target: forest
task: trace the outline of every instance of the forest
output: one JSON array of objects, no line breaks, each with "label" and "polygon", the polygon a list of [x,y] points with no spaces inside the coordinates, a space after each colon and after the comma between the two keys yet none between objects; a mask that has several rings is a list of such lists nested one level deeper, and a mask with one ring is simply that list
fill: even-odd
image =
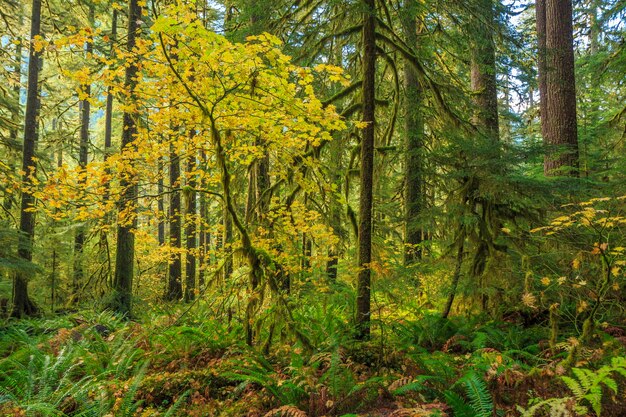
[{"label": "forest", "polygon": [[626,416],[626,1],[617,0],[0,0],[0,417],[244,416],[251,417],[525,417]]}]

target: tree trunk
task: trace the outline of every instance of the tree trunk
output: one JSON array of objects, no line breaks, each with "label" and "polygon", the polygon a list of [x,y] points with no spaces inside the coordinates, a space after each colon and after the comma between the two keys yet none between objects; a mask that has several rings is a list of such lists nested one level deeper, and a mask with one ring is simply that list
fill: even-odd
[{"label": "tree trunk", "polygon": [[[113,100],[114,100],[112,87],[108,87],[105,108],[105,119],[104,123],[105,127],[104,138],[104,160],[106,161],[111,153],[112,143],[112,130],[113,108]],[[117,37],[117,10],[114,8],[112,15],[112,22],[110,42],[111,42],[110,57],[113,57],[114,53],[114,47]],[[107,181],[105,185],[105,194],[104,199],[108,202],[109,196],[109,185]]]},{"label": "tree trunk", "polygon": [[188,186],[190,190],[186,193],[186,225],[185,229],[186,241],[186,281],[185,294],[184,298],[187,303],[191,301],[195,298],[196,260],[195,252],[197,246],[196,241],[196,215],[197,207],[196,194],[195,190],[197,186],[195,173],[196,169],[196,155],[192,152],[188,158],[187,166],[188,178]]},{"label": "tree trunk", "polygon": [[371,300],[370,301],[371,271],[370,266],[371,260],[372,228],[373,184],[374,143],[375,135],[375,81],[376,59],[375,24],[376,19],[375,0],[364,0],[365,11],[363,15],[363,80],[362,89],[363,111],[363,121],[367,125],[362,129],[361,154],[359,231],[359,242],[357,294],[356,323],[357,339],[361,340],[368,339],[370,335]]},{"label": "tree trunk", "polygon": [[[14,109],[12,112],[11,118],[13,125],[10,129],[9,134],[9,146],[7,156],[9,168],[10,171],[15,171],[16,167],[17,153],[11,148],[17,147],[19,132],[18,127],[21,121],[20,91],[21,85],[22,45],[21,47],[22,38],[20,37],[16,39],[18,42],[15,47],[15,61],[13,71],[14,80],[15,84],[13,88]],[[13,193],[5,193],[3,204],[4,211],[8,213],[11,211],[14,201]],[[20,17],[20,23],[23,23],[23,19]]]},{"label": "tree trunk", "polygon": [[[135,201],[138,193],[136,179],[131,172],[121,172],[120,185],[123,191],[120,199],[118,213],[122,217],[118,220],[117,235],[116,260],[113,287],[114,293],[113,306],[116,311],[126,316],[131,316],[131,302],[134,271],[134,264],[135,248],[133,231],[137,224],[136,214],[137,210]],[[140,29],[141,9],[138,0],[129,0],[128,19],[127,50],[130,54],[134,49]],[[121,151],[132,147],[137,131],[137,125],[136,114],[127,110],[123,115],[123,129],[121,141]],[[135,98],[135,89],[137,84],[138,70],[137,63],[133,60],[126,69],[125,78],[125,87],[131,101]]]},{"label": "tree trunk", "polygon": [[[545,84],[541,95],[542,105],[542,132],[546,149],[544,161],[544,174],[549,175],[561,175],[578,176],[579,157],[577,131],[573,40],[572,9],[572,0],[544,0],[538,0],[537,11],[537,26],[541,57],[541,39],[545,37],[545,49],[543,54],[545,58],[543,81]],[[540,77],[540,92],[543,83]],[[544,22],[546,27],[541,27]],[[539,32],[545,28],[545,32]],[[544,10],[545,14],[541,15]]]},{"label": "tree trunk", "polygon": [[[81,90],[86,96],[85,100],[80,101],[80,118],[79,151],[79,167],[84,171],[88,162],[89,133],[90,121],[90,106],[91,84],[86,84],[81,86]],[[85,241],[85,229],[84,225],[79,225],[74,240],[74,269],[72,290],[71,303],[75,304],[79,302],[81,288],[84,277],[83,260],[83,252]],[[86,41],[84,47],[86,56],[89,57],[93,51],[93,42]],[[90,4],[89,11],[89,22],[93,27],[94,19],[94,6]],[[85,183],[87,177],[83,177],[80,181],[81,185]]]},{"label": "tree trunk", "polygon": [[[35,199],[30,188],[34,186],[33,181],[36,175],[36,168],[35,151],[38,138],[38,123],[40,103],[39,91],[39,75],[41,64],[41,53],[35,51],[32,41],[29,48],[28,79],[28,85],[24,127],[24,135],[22,169],[24,173],[22,179],[26,190],[22,192],[20,212],[20,234],[18,246],[18,256],[28,262],[32,261],[35,226],[35,213],[31,211],[35,204]],[[33,315],[38,313],[38,308],[28,296],[28,277],[24,271],[17,271],[14,277],[13,286],[13,302],[12,317],[21,317],[27,315]],[[40,34],[41,20],[41,0],[33,0],[32,5],[31,27],[30,36],[31,41]]]},{"label": "tree trunk", "polygon": [[[210,237],[207,231],[208,221],[208,205],[207,198],[205,193],[201,193],[200,196],[199,211],[200,209],[199,220],[200,227],[199,232],[199,271],[198,284],[201,289],[205,284],[206,268],[208,264],[209,249],[210,243]],[[207,159],[205,150],[200,150],[200,160],[202,164],[202,169],[205,170]],[[205,185],[202,177],[199,184],[201,189],[204,189]]]},{"label": "tree trunk", "polygon": [[[421,107],[422,107],[423,93],[418,79],[418,75],[412,63],[404,62],[404,81],[405,95],[404,99],[405,111],[405,133],[405,210],[404,217],[405,239],[404,262],[405,266],[409,266],[421,259],[422,255],[421,245],[423,240],[423,233],[419,218],[425,202],[424,193],[422,159],[423,158],[424,124]],[[403,22],[406,42],[412,47],[417,47],[417,26],[415,16],[409,15]]]},{"label": "tree trunk", "polygon": [[[342,169],[342,144],[339,135],[335,135],[330,145],[331,182],[337,187],[334,193],[330,193],[329,212],[330,225],[335,235],[341,239],[342,235],[341,214],[341,203],[339,197],[342,191],[342,179],[340,174]],[[340,244],[338,241],[337,246],[329,248],[328,253],[329,259],[326,265],[326,273],[330,282],[335,282],[337,278],[337,274],[339,251],[338,249]]]},{"label": "tree trunk", "polygon": [[169,263],[168,286],[165,298],[169,301],[176,301],[181,299],[182,295],[182,276],[181,237],[181,193],[176,189],[180,188],[180,162],[179,157],[175,149],[175,145],[171,142],[170,147],[170,166],[169,171],[170,189],[169,228],[170,232],[169,236],[170,248],[174,249],[170,257]]},{"label": "tree trunk", "polygon": [[492,31],[492,27],[495,23],[494,14],[494,5],[492,0],[479,0],[476,15],[472,17],[471,32],[472,37],[470,70],[471,76],[471,87],[475,109],[474,123],[485,136],[494,141],[499,140],[499,129],[496,72],[495,49]]},{"label": "tree trunk", "polygon": [[456,261],[454,273],[452,279],[452,284],[448,298],[446,302],[442,316],[445,320],[449,316],[456,294],[461,274],[461,269],[463,260],[463,256],[464,246],[465,237],[463,237],[460,241],[457,251]]}]

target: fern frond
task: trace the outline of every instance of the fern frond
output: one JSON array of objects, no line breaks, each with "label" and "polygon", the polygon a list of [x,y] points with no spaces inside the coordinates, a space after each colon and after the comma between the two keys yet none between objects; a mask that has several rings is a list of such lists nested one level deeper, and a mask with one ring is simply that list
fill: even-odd
[{"label": "fern frond", "polygon": [[570,377],[566,376],[562,376],[561,379],[572,392],[577,400],[581,400],[584,396],[586,392],[586,390],[582,387],[578,381]]},{"label": "fern frond", "polygon": [[454,417],[475,417],[475,412],[473,408],[468,404],[465,401],[461,396],[456,393],[449,390],[444,392],[444,396],[446,403],[452,409]]},{"label": "fern frond", "polygon": [[464,383],[471,407],[474,409],[476,417],[491,417],[493,412],[493,401],[490,393],[483,379],[478,374],[471,372],[464,377]]}]

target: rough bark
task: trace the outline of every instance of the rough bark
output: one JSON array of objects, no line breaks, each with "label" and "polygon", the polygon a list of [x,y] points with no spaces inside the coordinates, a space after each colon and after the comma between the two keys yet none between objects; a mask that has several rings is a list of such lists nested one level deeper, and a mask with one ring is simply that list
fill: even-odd
[{"label": "rough bark", "polygon": [[[135,248],[133,231],[136,227],[137,223],[136,215],[137,211],[135,203],[138,192],[136,180],[131,173],[123,172],[120,179],[120,185],[123,190],[119,204],[118,213],[121,217],[118,222],[117,231],[116,260],[113,287],[114,292],[113,307],[117,312],[126,316],[131,316],[132,290],[134,271]],[[129,0],[128,11],[127,51],[133,51],[140,31],[141,7],[138,0]],[[126,111],[123,115],[123,129],[121,141],[121,150],[132,147],[137,131],[137,125],[136,114],[132,111]],[[135,89],[137,84],[138,68],[137,63],[133,59],[126,69],[125,74],[125,88],[128,93],[130,102],[135,99]]]},{"label": "rough bark", "polygon": [[578,145],[576,111],[576,99],[574,65],[572,10],[572,0],[545,0],[545,66],[544,70],[545,84],[545,90],[541,100],[545,102],[542,114],[542,132],[546,149],[544,161],[544,174],[549,175],[561,175],[578,176],[579,156]]},{"label": "rough bark", "polygon": [[362,89],[363,111],[363,121],[367,124],[362,130],[361,150],[360,195],[359,228],[359,247],[358,264],[359,270],[357,283],[356,334],[358,340],[368,339],[370,335],[371,302],[370,297],[371,287],[371,271],[370,267],[372,243],[373,174],[375,127],[375,81],[376,59],[375,24],[376,19],[375,0],[364,0],[365,11],[363,15],[363,31],[362,35],[363,53],[363,80]]},{"label": "rough bark", "polygon": [[[424,122],[421,109],[422,105],[423,94],[415,67],[412,63],[405,62],[403,70],[404,76],[404,95],[405,117],[404,121],[405,135],[405,202],[404,222],[405,238],[404,262],[407,267],[421,259],[422,253],[421,245],[423,240],[423,232],[419,222],[419,217],[423,209],[425,200],[424,195],[422,159],[423,155],[424,131]],[[406,42],[413,47],[417,47],[417,26],[415,16],[409,15],[403,22]]]},{"label": "rough bark", "polygon": [[492,0],[478,0],[480,15],[472,16],[471,32],[473,39],[471,50],[470,70],[471,76],[471,87],[475,109],[474,122],[481,132],[493,141],[497,141],[499,137],[498,104],[497,95],[495,49],[492,26],[495,25],[494,12],[494,5]]},{"label": "rough bark", "polygon": [[[24,132],[22,170],[24,174],[22,180],[26,188],[22,193],[20,211],[20,236],[18,246],[18,256],[28,262],[32,261],[35,226],[35,213],[30,210],[35,206],[35,198],[28,188],[33,187],[33,180],[36,175],[36,168],[35,151],[38,138],[38,123],[40,103],[39,76],[41,64],[41,53],[36,52],[32,43],[29,48],[28,79],[28,85],[26,107],[24,123]],[[38,313],[38,308],[28,296],[28,277],[24,271],[16,271],[13,282],[13,302],[12,317],[21,317],[27,315],[33,315]],[[33,0],[32,7],[30,39],[40,36],[41,28],[41,0]]]}]

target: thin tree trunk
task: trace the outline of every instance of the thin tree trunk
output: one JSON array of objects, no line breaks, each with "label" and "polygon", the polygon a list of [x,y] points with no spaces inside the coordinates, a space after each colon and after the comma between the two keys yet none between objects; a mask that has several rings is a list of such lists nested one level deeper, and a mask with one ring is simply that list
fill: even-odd
[{"label": "thin tree trunk", "polygon": [[[208,264],[210,237],[207,231],[208,219],[208,204],[205,192],[200,194],[199,235],[199,246],[200,250],[199,265],[199,273],[198,282],[200,289],[205,285],[206,268]],[[206,164],[207,160],[205,150],[200,150],[200,158],[202,165],[202,170],[206,169]],[[201,177],[200,184],[201,189],[204,189],[205,185]]]},{"label": "thin tree trunk", "polygon": [[[104,139],[104,160],[106,161],[111,153],[112,143],[112,130],[113,108],[113,87],[108,87],[107,92],[105,110],[105,119],[104,124],[105,128]],[[111,32],[110,43],[111,41],[110,57],[113,57],[114,53],[114,47],[117,36],[117,10],[114,8],[112,15]],[[104,197],[105,203],[109,198],[109,184],[108,181],[105,185],[105,193]]]},{"label": "thin tree trunk", "polygon": [[186,281],[185,294],[184,298],[186,302],[192,301],[195,297],[195,293],[196,287],[195,283],[196,277],[196,257],[195,252],[197,248],[196,237],[197,232],[196,223],[196,215],[197,207],[196,194],[195,190],[197,186],[196,177],[196,157],[195,153],[191,153],[187,162],[187,171],[189,178],[187,186],[190,190],[186,195],[186,217],[185,221],[186,249]]},{"label": "thin tree trunk", "polygon": [[[13,96],[15,108],[11,116],[11,120],[13,124],[10,129],[9,134],[9,143],[10,141],[7,157],[10,171],[14,171],[15,169],[17,155],[15,153],[10,147],[17,147],[19,131],[18,127],[21,121],[20,91],[21,87],[22,45],[21,44],[22,38],[17,38],[17,41],[15,49],[15,61],[13,69],[13,75],[15,78],[15,84],[13,88]],[[13,206],[14,198],[12,193],[5,193],[3,204],[5,212],[10,212]],[[21,18],[19,23],[23,23]]]},{"label": "thin tree trunk", "polygon": [[[342,192],[341,165],[341,142],[336,135],[330,145],[331,173],[331,182],[336,185],[337,189],[330,195],[329,212],[330,224],[334,234],[339,237],[342,237],[341,216],[341,204],[338,197]],[[329,248],[328,253],[329,259],[326,265],[326,273],[331,283],[337,280],[337,272],[339,252],[338,247],[340,243],[335,246]]]},{"label": "thin tree trunk", "polygon": [[169,225],[170,232],[169,236],[170,248],[174,249],[170,257],[169,264],[168,285],[165,298],[169,301],[173,301],[180,300],[182,296],[182,275],[181,236],[181,193],[176,189],[180,188],[180,161],[173,142],[170,145],[170,157],[169,172],[170,188]]},{"label": "thin tree trunk", "polygon": [[[91,84],[86,84],[81,86],[82,93],[86,95],[85,99],[80,102],[80,115],[81,119],[80,123],[79,146],[79,167],[84,171],[88,162],[89,133],[90,121],[90,106]],[[85,225],[79,225],[74,240],[74,269],[72,290],[71,303],[75,304],[79,302],[80,293],[84,278],[83,259],[83,253],[85,241]],[[89,41],[85,41],[85,52],[86,56],[90,56],[93,51],[93,43]],[[94,6],[90,4],[89,11],[89,22],[93,27],[94,19]],[[87,180],[84,175],[80,181],[81,185]]]},{"label": "thin tree trunk", "polygon": [[376,60],[375,26],[376,18],[375,0],[364,0],[365,11],[363,15],[363,80],[362,89],[363,111],[363,121],[367,125],[362,129],[361,152],[359,234],[359,243],[357,293],[356,323],[357,339],[361,340],[368,339],[370,335],[371,302],[370,297],[371,287],[371,271],[370,266],[371,260],[373,189],[373,176],[375,125],[375,82]]},{"label": "thin tree trunk", "polygon": [[157,165],[158,174],[157,187],[158,197],[157,201],[158,221],[157,227],[158,243],[160,247],[164,246],[165,242],[165,226],[166,226],[164,218],[165,207],[164,196],[164,182],[163,178],[164,168],[163,161],[162,157],[159,157]]},{"label": "thin tree trunk", "polygon": [[[28,85],[24,129],[23,155],[22,166],[23,175],[22,180],[26,188],[22,193],[20,211],[20,236],[18,246],[18,256],[28,262],[32,261],[35,226],[35,213],[31,211],[35,204],[35,199],[30,188],[34,186],[33,180],[36,175],[36,168],[35,151],[38,138],[38,123],[40,103],[39,76],[40,68],[42,64],[41,53],[35,51],[32,41],[35,37],[40,36],[41,18],[41,0],[33,0],[31,22],[28,73]],[[28,275],[23,271],[17,271],[14,277],[13,286],[13,302],[12,317],[21,317],[27,315],[33,315],[38,313],[38,308],[28,296]]]},{"label": "thin tree trunk", "polygon": [[546,0],[536,0],[535,6],[536,16],[537,48],[538,83],[540,99],[540,119],[541,123],[542,137],[546,138],[545,129],[547,95],[546,72],[547,69],[546,58]]},{"label": "thin tree trunk", "polygon": [[455,269],[452,280],[452,284],[451,288],[442,316],[444,319],[448,317],[451,311],[452,306],[457,292],[458,284],[460,280],[462,263],[463,259],[464,243],[465,238],[462,239],[458,247],[456,259]]},{"label": "thin tree trunk", "polygon": [[[117,234],[116,260],[113,284],[114,295],[113,304],[116,311],[126,316],[131,316],[132,290],[134,271],[135,248],[133,231],[137,225],[136,215],[137,211],[135,200],[138,194],[136,179],[133,174],[121,172],[120,185],[123,190],[119,205],[119,214],[123,217],[118,221]],[[138,0],[129,0],[128,19],[127,50],[131,53],[134,49],[140,29],[141,9]],[[132,147],[137,131],[137,124],[136,115],[130,111],[125,111],[123,117],[123,128],[121,144],[121,151]],[[125,78],[125,87],[131,101],[135,98],[135,89],[137,85],[138,69],[137,63],[133,60],[126,69]]]}]

